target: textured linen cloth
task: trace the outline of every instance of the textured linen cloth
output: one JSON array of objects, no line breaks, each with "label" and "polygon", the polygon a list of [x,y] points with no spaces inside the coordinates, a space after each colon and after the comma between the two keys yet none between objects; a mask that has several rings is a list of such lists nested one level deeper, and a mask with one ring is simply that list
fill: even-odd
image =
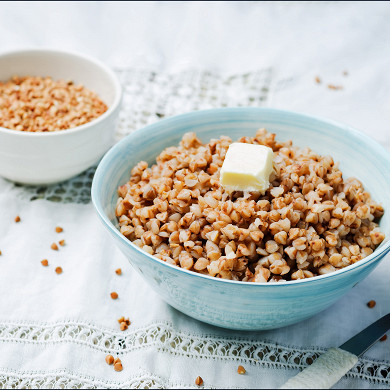
[{"label": "textured linen cloth", "polygon": [[[20,186],[0,179],[0,368],[0,387],[34,388],[41,387],[94,388],[98,387],[162,388],[193,387],[198,374],[204,379],[205,387],[224,388],[277,388],[320,355],[325,349],[339,345],[390,310],[389,256],[363,281],[327,310],[306,321],[285,328],[260,332],[242,332],[219,329],[191,319],[167,305],[132,268],[105,232],[90,203],[90,187],[94,167],[68,182],[48,187]],[[10,37],[3,49],[31,45],[54,45],[56,39],[61,40],[62,46],[94,54],[113,66],[123,86],[124,98],[117,139],[140,127],[171,115],[198,109],[226,106],[263,106],[290,109],[325,116],[352,124],[390,148],[390,137],[388,132],[390,95],[388,67],[389,51],[382,50],[390,29],[387,22],[390,12],[389,4],[355,5],[327,3],[317,4],[226,4],[218,5],[177,4],[124,5],[100,3],[97,5],[78,4],[62,5],[5,5],[0,8],[0,36]],[[344,388],[390,388],[390,345],[387,341],[375,344],[336,386]],[[55,23],[47,17],[54,34],[47,34],[40,28],[33,29],[28,15],[35,14],[37,26],[51,13],[66,15]],[[124,369],[117,373],[103,361],[108,353],[120,356]],[[131,324],[128,330],[121,332],[117,320],[121,316],[130,317]],[[11,15],[21,19],[22,32],[10,27]],[[101,42],[97,45],[83,33],[99,31]],[[49,245],[65,238],[66,245],[53,252]],[[248,42],[244,56],[228,54],[232,50],[240,51],[244,42]],[[252,38],[271,30],[266,43]],[[230,37],[230,48],[217,46],[223,37]],[[177,22],[176,30],[166,23],[167,15]],[[368,309],[365,303],[373,298],[377,303],[374,309]],[[246,375],[237,375],[238,364],[247,369]],[[139,42],[128,35],[136,29],[139,33]],[[327,84],[341,85],[344,89],[334,90],[327,88]],[[204,13],[207,23],[201,28],[198,23]],[[116,301],[109,297],[113,290],[120,296]],[[56,225],[64,228],[63,234],[54,232]],[[39,262],[46,257],[49,267],[43,267]],[[58,265],[64,269],[60,276],[54,271]],[[322,84],[315,84],[314,77],[319,75]],[[115,275],[116,268],[122,268],[123,275]],[[186,39],[185,43],[174,31],[179,31]],[[114,39],[118,47],[108,50]],[[20,214],[21,222],[14,223],[15,216]],[[214,34],[208,45],[208,33]],[[69,35],[60,35],[69,29]]]}]

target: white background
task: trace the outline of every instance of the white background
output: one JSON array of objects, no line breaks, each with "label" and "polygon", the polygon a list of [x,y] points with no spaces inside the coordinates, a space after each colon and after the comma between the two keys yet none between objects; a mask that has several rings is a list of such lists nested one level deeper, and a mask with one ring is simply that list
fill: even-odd
[{"label": "white background", "polygon": [[[239,73],[272,66],[277,76],[275,80],[293,79],[289,88],[268,104],[274,107],[291,109],[329,117],[355,126],[390,147],[388,128],[390,118],[390,3],[372,2],[239,2],[131,2],[5,2],[0,4],[0,50],[30,47],[49,47],[75,50],[92,55],[115,67],[131,67],[171,72],[186,69],[206,69],[229,73]],[[345,86],[343,91],[326,90],[326,83]],[[313,80],[318,74],[324,82],[321,88],[315,88]],[[350,73],[346,78],[341,75],[345,69]]]}]

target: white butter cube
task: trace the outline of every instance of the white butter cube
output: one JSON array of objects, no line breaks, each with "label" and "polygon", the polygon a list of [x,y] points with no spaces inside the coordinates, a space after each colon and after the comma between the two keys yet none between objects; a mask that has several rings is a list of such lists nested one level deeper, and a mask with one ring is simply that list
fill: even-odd
[{"label": "white butter cube", "polygon": [[269,187],[269,178],[273,170],[273,151],[271,148],[261,145],[242,143],[237,142],[230,145],[226,154],[225,159],[220,172],[220,184],[228,191],[256,191],[264,194]]}]

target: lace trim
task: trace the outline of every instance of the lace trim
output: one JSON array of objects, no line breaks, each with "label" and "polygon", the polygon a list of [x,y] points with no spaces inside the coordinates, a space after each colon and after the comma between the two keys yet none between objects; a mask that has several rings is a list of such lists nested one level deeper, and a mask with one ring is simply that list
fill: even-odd
[{"label": "lace trim", "polygon": [[[61,323],[47,324],[4,323],[0,324],[0,342],[9,342],[43,344],[72,343],[79,344],[108,353],[124,354],[136,350],[156,346],[159,351],[170,354],[200,359],[225,360],[235,361],[267,368],[286,369],[302,369],[313,362],[325,350],[321,348],[303,348],[278,344],[271,342],[254,340],[243,337],[236,338],[207,335],[194,335],[175,330],[172,324],[162,322],[125,332],[116,332],[109,329],[100,328],[90,324],[71,321],[66,321]],[[390,361],[379,361],[361,358],[356,366],[346,376],[380,384],[390,384]]]},{"label": "lace trim", "polygon": [[[325,349],[316,347],[310,348],[306,348],[295,347],[272,343],[262,342],[255,340],[241,340],[215,337],[211,338],[203,338],[195,336],[185,336],[181,334],[176,334],[169,344],[159,348],[159,350],[180,356],[185,356],[194,358],[231,360],[273,369],[297,369],[301,370],[315,361],[321,354],[325,352]],[[360,379],[379,384],[390,384],[390,362],[372,360],[364,358],[360,358],[358,362],[346,375],[347,377]]]},{"label": "lace trim", "polygon": [[135,377],[130,378],[124,381],[108,381],[72,372],[62,369],[48,372],[30,371],[24,371],[4,370],[0,369],[0,388],[18,388],[29,389],[68,388],[77,389],[86,388],[93,389],[112,388],[116,389],[120,388],[127,389],[154,389],[177,388],[188,388],[188,386],[176,383],[172,383],[150,373],[144,373]]},{"label": "lace trim", "polygon": [[19,196],[23,197],[27,197],[30,202],[39,199],[44,199],[52,202],[61,203],[69,203],[88,204],[91,199],[91,190],[92,180],[97,166],[93,166],[88,169],[79,175],[67,181],[47,186],[44,185],[40,186],[31,186],[14,183],[14,188],[19,189]]}]

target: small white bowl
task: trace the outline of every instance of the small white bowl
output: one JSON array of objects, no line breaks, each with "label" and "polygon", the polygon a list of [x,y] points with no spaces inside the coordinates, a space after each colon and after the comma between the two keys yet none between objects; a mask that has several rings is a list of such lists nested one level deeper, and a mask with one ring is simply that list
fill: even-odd
[{"label": "small white bowl", "polygon": [[19,183],[36,185],[41,184],[50,184],[66,180],[82,172],[97,162],[114,142],[114,135],[120,108],[122,94],[119,82],[114,72],[102,63],[84,55],[56,50],[42,49],[16,51],[0,54],[0,81],[6,81],[15,75],[22,76],[51,76],[54,80],[61,79],[70,80],[82,85],[98,94],[101,99],[107,104],[108,110],[93,121],[71,129],[52,132],[27,132],[8,129],[0,127],[0,176]]}]

